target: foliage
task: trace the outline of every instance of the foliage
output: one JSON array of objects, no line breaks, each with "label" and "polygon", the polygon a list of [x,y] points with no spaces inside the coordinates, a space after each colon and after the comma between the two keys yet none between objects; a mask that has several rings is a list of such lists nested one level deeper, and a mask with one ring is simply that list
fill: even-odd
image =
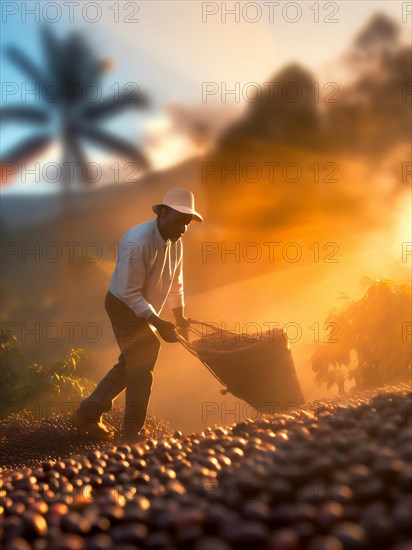
[{"label": "foliage", "polygon": [[39,403],[53,402],[58,403],[78,401],[88,395],[94,387],[94,383],[84,377],[80,376],[79,365],[87,359],[85,350],[81,348],[72,348],[68,353],[65,359],[48,364],[42,365],[35,363],[29,363],[19,349],[16,337],[8,334],[3,329],[1,335],[0,370],[2,383],[0,387],[0,401],[2,405],[2,417],[8,412],[28,406],[35,401]]},{"label": "foliage", "polygon": [[2,329],[1,335],[0,352],[1,386],[0,384],[0,399],[1,403],[9,401],[14,401],[20,381],[20,374],[24,369],[26,365],[26,360],[18,348],[16,337],[8,334]]},{"label": "foliage", "polygon": [[330,313],[325,323],[335,323],[338,328],[337,341],[319,344],[312,356],[312,368],[315,373],[315,381],[320,385],[325,383],[328,389],[336,385],[340,394],[345,390],[345,383],[354,381],[356,389],[364,389],[411,379],[411,358],[410,335],[412,326],[411,319],[411,288],[405,285],[396,285],[392,280],[365,278],[368,287],[363,297],[357,301],[344,297],[349,302],[343,311]]}]

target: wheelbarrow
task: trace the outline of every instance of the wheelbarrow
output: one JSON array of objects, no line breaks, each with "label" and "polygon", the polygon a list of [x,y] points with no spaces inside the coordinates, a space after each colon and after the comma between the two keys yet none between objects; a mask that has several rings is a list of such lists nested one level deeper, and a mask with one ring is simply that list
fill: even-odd
[{"label": "wheelbarrow", "polygon": [[200,321],[189,318],[188,333],[197,337],[194,341],[191,337],[185,338],[178,332],[178,338],[180,342],[186,349],[200,360],[211,373],[223,386],[222,394],[230,393],[246,402],[261,413],[285,412],[305,402],[296,373],[295,367],[286,333],[281,329],[274,329],[265,333],[263,337],[254,337],[248,336],[240,338],[238,334],[219,328],[213,324]]}]

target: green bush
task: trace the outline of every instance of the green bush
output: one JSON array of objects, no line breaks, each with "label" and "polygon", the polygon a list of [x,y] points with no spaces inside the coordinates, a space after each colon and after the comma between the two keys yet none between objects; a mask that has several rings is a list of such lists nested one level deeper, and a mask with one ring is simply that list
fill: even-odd
[{"label": "green bush", "polygon": [[68,353],[65,359],[48,364],[42,365],[35,363],[30,363],[21,352],[16,337],[8,334],[2,330],[1,335],[0,362],[0,376],[2,383],[0,387],[0,400],[2,407],[2,419],[11,412],[22,411],[27,407],[31,408],[35,402],[40,405],[52,402],[57,404],[71,402],[77,402],[89,394],[96,385],[88,379],[79,375],[79,365],[87,361],[86,349],[78,348],[72,348]]},{"label": "green bush", "polygon": [[354,382],[355,389],[361,390],[411,380],[411,303],[412,293],[410,287],[396,284],[389,280],[366,278],[368,288],[363,297],[357,301],[345,297],[348,303],[345,309],[339,312],[334,311],[326,318],[326,324],[333,323],[338,330],[336,337],[337,342],[320,343],[312,356],[312,368],[315,373],[315,383],[326,384],[328,389],[336,385],[340,394],[344,392],[346,383]]}]

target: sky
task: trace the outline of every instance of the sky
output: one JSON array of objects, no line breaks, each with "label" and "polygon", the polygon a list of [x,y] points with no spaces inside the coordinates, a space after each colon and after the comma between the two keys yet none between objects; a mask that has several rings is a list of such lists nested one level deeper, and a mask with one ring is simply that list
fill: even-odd
[{"label": "sky", "polygon": [[[109,95],[113,86],[134,83],[151,96],[152,108],[146,112],[129,112],[115,118],[106,125],[112,132],[146,148],[156,168],[165,168],[196,152],[187,136],[177,133],[166,112],[166,107],[172,102],[203,109],[212,106],[223,110],[228,106],[240,114],[247,104],[242,97],[251,82],[260,85],[269,79],[285,64],[296,61],[313,71],[321,87],[336,76],[337,61],[367,20],[378,10],[387,13],[401,24],[404,41],[410,41],[412,14],[408,17],[402,10],[412,10],[412,3],[398,1],[348,0],[336,2],[227,2],[172,1],[109,2],[104,0],[98,2],[2,2],[1,70],[3,106],[20,103],[24,76],[4,55],[5,46],[14,44],[40,66],[44,63],[39,32],[41,23],[46,20],[60,39],[73,30],[82,30],[101,57],[112,59],[113,69],[105,77],[102,87],[102,95]],[[6,151],[31,131],[14,125],[6,127],[1,140],[1,152]],[[17,82],[18,92],[7,96],[5,84]],[[90,150],[97,162],[105,158],[101,151]],[[55,146],[46,158],[55,158],[57,150]],[[229,93],[238,85],[239,96]],[[205,95],[206,82],[213,92]],[[14,186],[7,186],[7,193],[18,188]]]}]

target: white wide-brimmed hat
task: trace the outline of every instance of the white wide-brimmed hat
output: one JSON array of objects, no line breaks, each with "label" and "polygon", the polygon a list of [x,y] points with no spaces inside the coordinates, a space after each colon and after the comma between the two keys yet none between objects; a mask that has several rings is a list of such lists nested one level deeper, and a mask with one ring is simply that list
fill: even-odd
[{"label": "white wide-brimmed hat", "polygon": [[152,209],[154,213],[158,214],[161,206],[168,206],[173,209],[184,214],[193,214],[193,221],[200,223],[203,221],[203,217],[195,210],[194,196],[192,192],[182,188],[173,188],[168,190],[164,196],[162,203],[153,205]]}]

